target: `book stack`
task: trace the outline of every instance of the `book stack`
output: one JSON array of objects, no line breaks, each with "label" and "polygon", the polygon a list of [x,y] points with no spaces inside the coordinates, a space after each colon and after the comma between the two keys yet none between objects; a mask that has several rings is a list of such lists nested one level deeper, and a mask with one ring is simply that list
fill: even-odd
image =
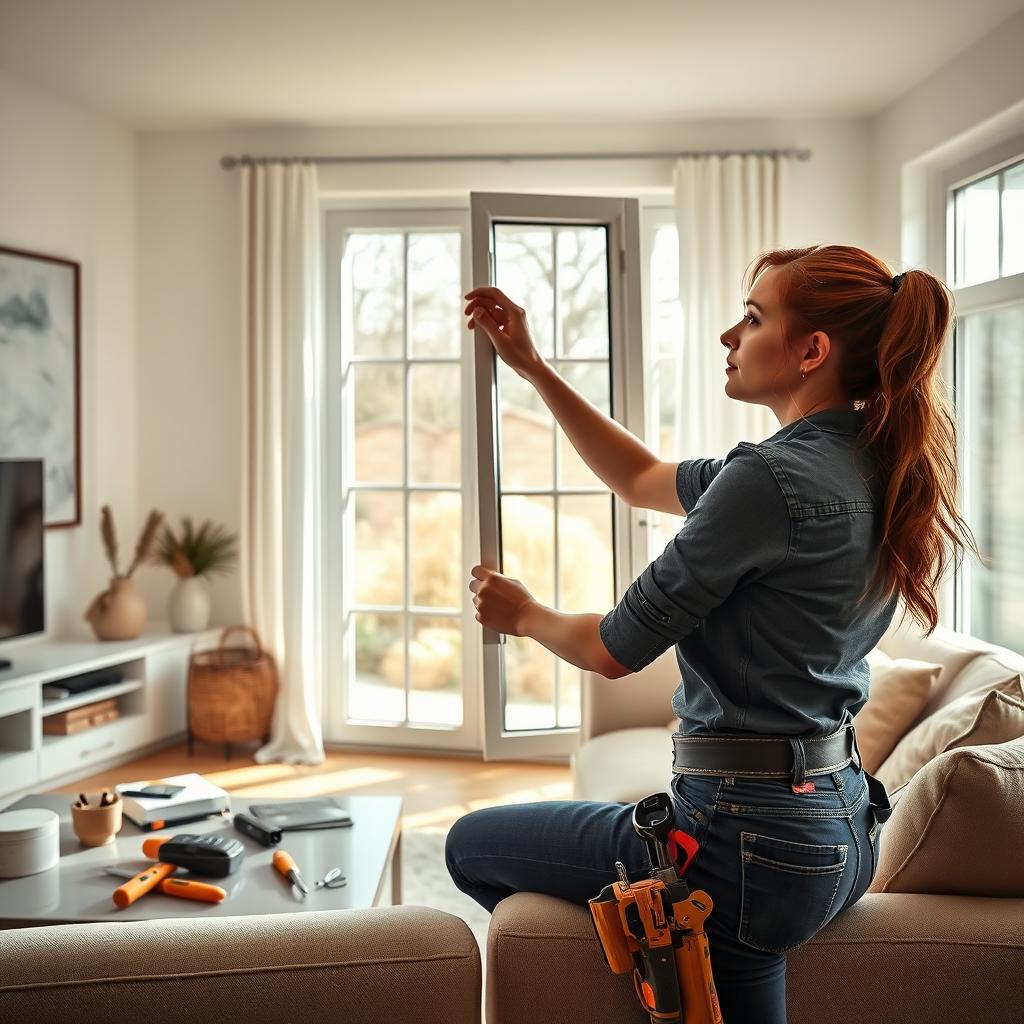
[{"label": "book stack", "polygon": [[[195,772],[171,777],[118,784],[115,788],[123,802],[123,814],[136,825],[147,831],[200,820],[205,817],[230,811],[230,797],[227,792]],[[153,784],[167,784],[185,786],[182,791],[169,798],[147,798],[124,795],[124,791],[138,790]]]},{"label": "book stack", "polygon": [[42,730],[44,735],[71,735],[101,724],[115,720],[119,717],[118,702],[115,697],[46,716],[42,721]]}]

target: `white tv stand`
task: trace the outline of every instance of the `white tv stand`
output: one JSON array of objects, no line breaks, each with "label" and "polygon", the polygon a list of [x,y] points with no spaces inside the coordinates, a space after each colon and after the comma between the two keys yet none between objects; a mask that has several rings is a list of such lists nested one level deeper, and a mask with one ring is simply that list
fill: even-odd
[{"label": "white tv stand", "polygon": [[[147,751],[167,745],[186,733],[186,682],[190,652],[217,645],[220,628],[187,634],[173,633],[168,626],[157,623],[150,625],[138,639],[127,641],[48,640],[22,646],[9,653],[13,666],[0,671],[0,808],[30,792],[48,789],[131,759]],[[42,718],[54,713],[108,698],[117,698],[120,718],[67,736],[42,735]],[[42,685],[100,668],[118,669],[125,674],[123,681],[59,700],[43,700]]]}]

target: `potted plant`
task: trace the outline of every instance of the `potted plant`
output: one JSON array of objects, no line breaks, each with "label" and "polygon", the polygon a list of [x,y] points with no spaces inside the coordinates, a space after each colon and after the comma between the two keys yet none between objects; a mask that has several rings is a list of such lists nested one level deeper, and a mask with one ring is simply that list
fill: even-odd
[{"label": "potted plant", "polygon": [[104,505],[101,510],[101,533],[106,554],[113,574],[107,590],[97,596],[91,603],[84,616],[100,640],[129,640],[139,636],[147,621],[147,609],[131,578],[137,566],[148,558],[163,516],[155,510],[151,511],[136,547],[135,557],[125,574],[120,572],[118,564],[118,547],[111,507]]},{"label": "potted plant", "polygon": [[196,529],[190,516],[183,516],[178,534],[170,525],[165,525],[160,535],[155,555],[157,561],[170,567],[179,578],[169,597],[168,616],[173,630],[177,632],[195,632],[206,628],[209,622],[211,609],[211,597],[207,582],[208,578],[218,573],[227,573],[237,560],[236,537],[223,527],[206,520]]}]

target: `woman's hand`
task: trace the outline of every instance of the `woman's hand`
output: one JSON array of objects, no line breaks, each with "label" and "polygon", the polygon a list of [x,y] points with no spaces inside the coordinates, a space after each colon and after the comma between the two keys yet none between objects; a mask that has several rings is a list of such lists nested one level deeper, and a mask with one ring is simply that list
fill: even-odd
[{"label": "woman's hand", "polygon": [[478,324],[488,336],[500,358],[522,377],[526,378],[545,362],[535,346],[526,322],[526,311],[512,301],[497,288],[484,286],[472,290],[464,296],[468,303],[464,312],[470,319],[467,328],[472,329]]},{"label": "woman's hand", "polygon": [[533,597],[521,582],[481,565],[475,565],[472,570],[473,581],[468,586],[475,595],[473,602],[477,609],[476,619],[485,626],[498,632],[516,636],[523,636],[520,625],[523,614],[533,602]]}]

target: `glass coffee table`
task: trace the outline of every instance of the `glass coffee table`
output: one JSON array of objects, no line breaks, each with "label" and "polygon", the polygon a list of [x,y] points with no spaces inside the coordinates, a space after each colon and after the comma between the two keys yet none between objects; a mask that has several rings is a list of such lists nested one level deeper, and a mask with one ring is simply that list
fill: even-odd
[{"label": "glass coffee table", "polygon": [[[0,928],[27,927],[47,924],[207,916],[224,917],[317,910],[362,909],[401,903],[401,796],[332,794],[354,820],[350,827],[285,831],[280,844],[266,848],[233,827],[232,814],[248,810],[249,798],[231,796],[231,815],[145,833],[126,818],[114,841],[102,847],[83,847],[73,831],[70,808],[75,796],[67,792],[26,796],[1,810],[47,808],[60,815],[60,860],[53,869],[17,879],[0,879]],[[151,891],[124,909],[114,905],[111,893],[124,881],[104,871],[108,864],[140,871],[155,862],[141,852],[144,839],[185,833],[221,835],[239,839],[245,848],[244,862],[234,874],[221,879],[191,874],[179,868],[175,875],[218,885],[228,893],[220,904],[203,903]],[[293,858],[311,892],[301,900],[295,896],[289,881],[273,867],[272,858],[276,850],[285,849]],[[314,887],[333,867],[340,867],[348,883],[340,888]],[[276,797],[252,798],[253,802],[285,802]]]}]

